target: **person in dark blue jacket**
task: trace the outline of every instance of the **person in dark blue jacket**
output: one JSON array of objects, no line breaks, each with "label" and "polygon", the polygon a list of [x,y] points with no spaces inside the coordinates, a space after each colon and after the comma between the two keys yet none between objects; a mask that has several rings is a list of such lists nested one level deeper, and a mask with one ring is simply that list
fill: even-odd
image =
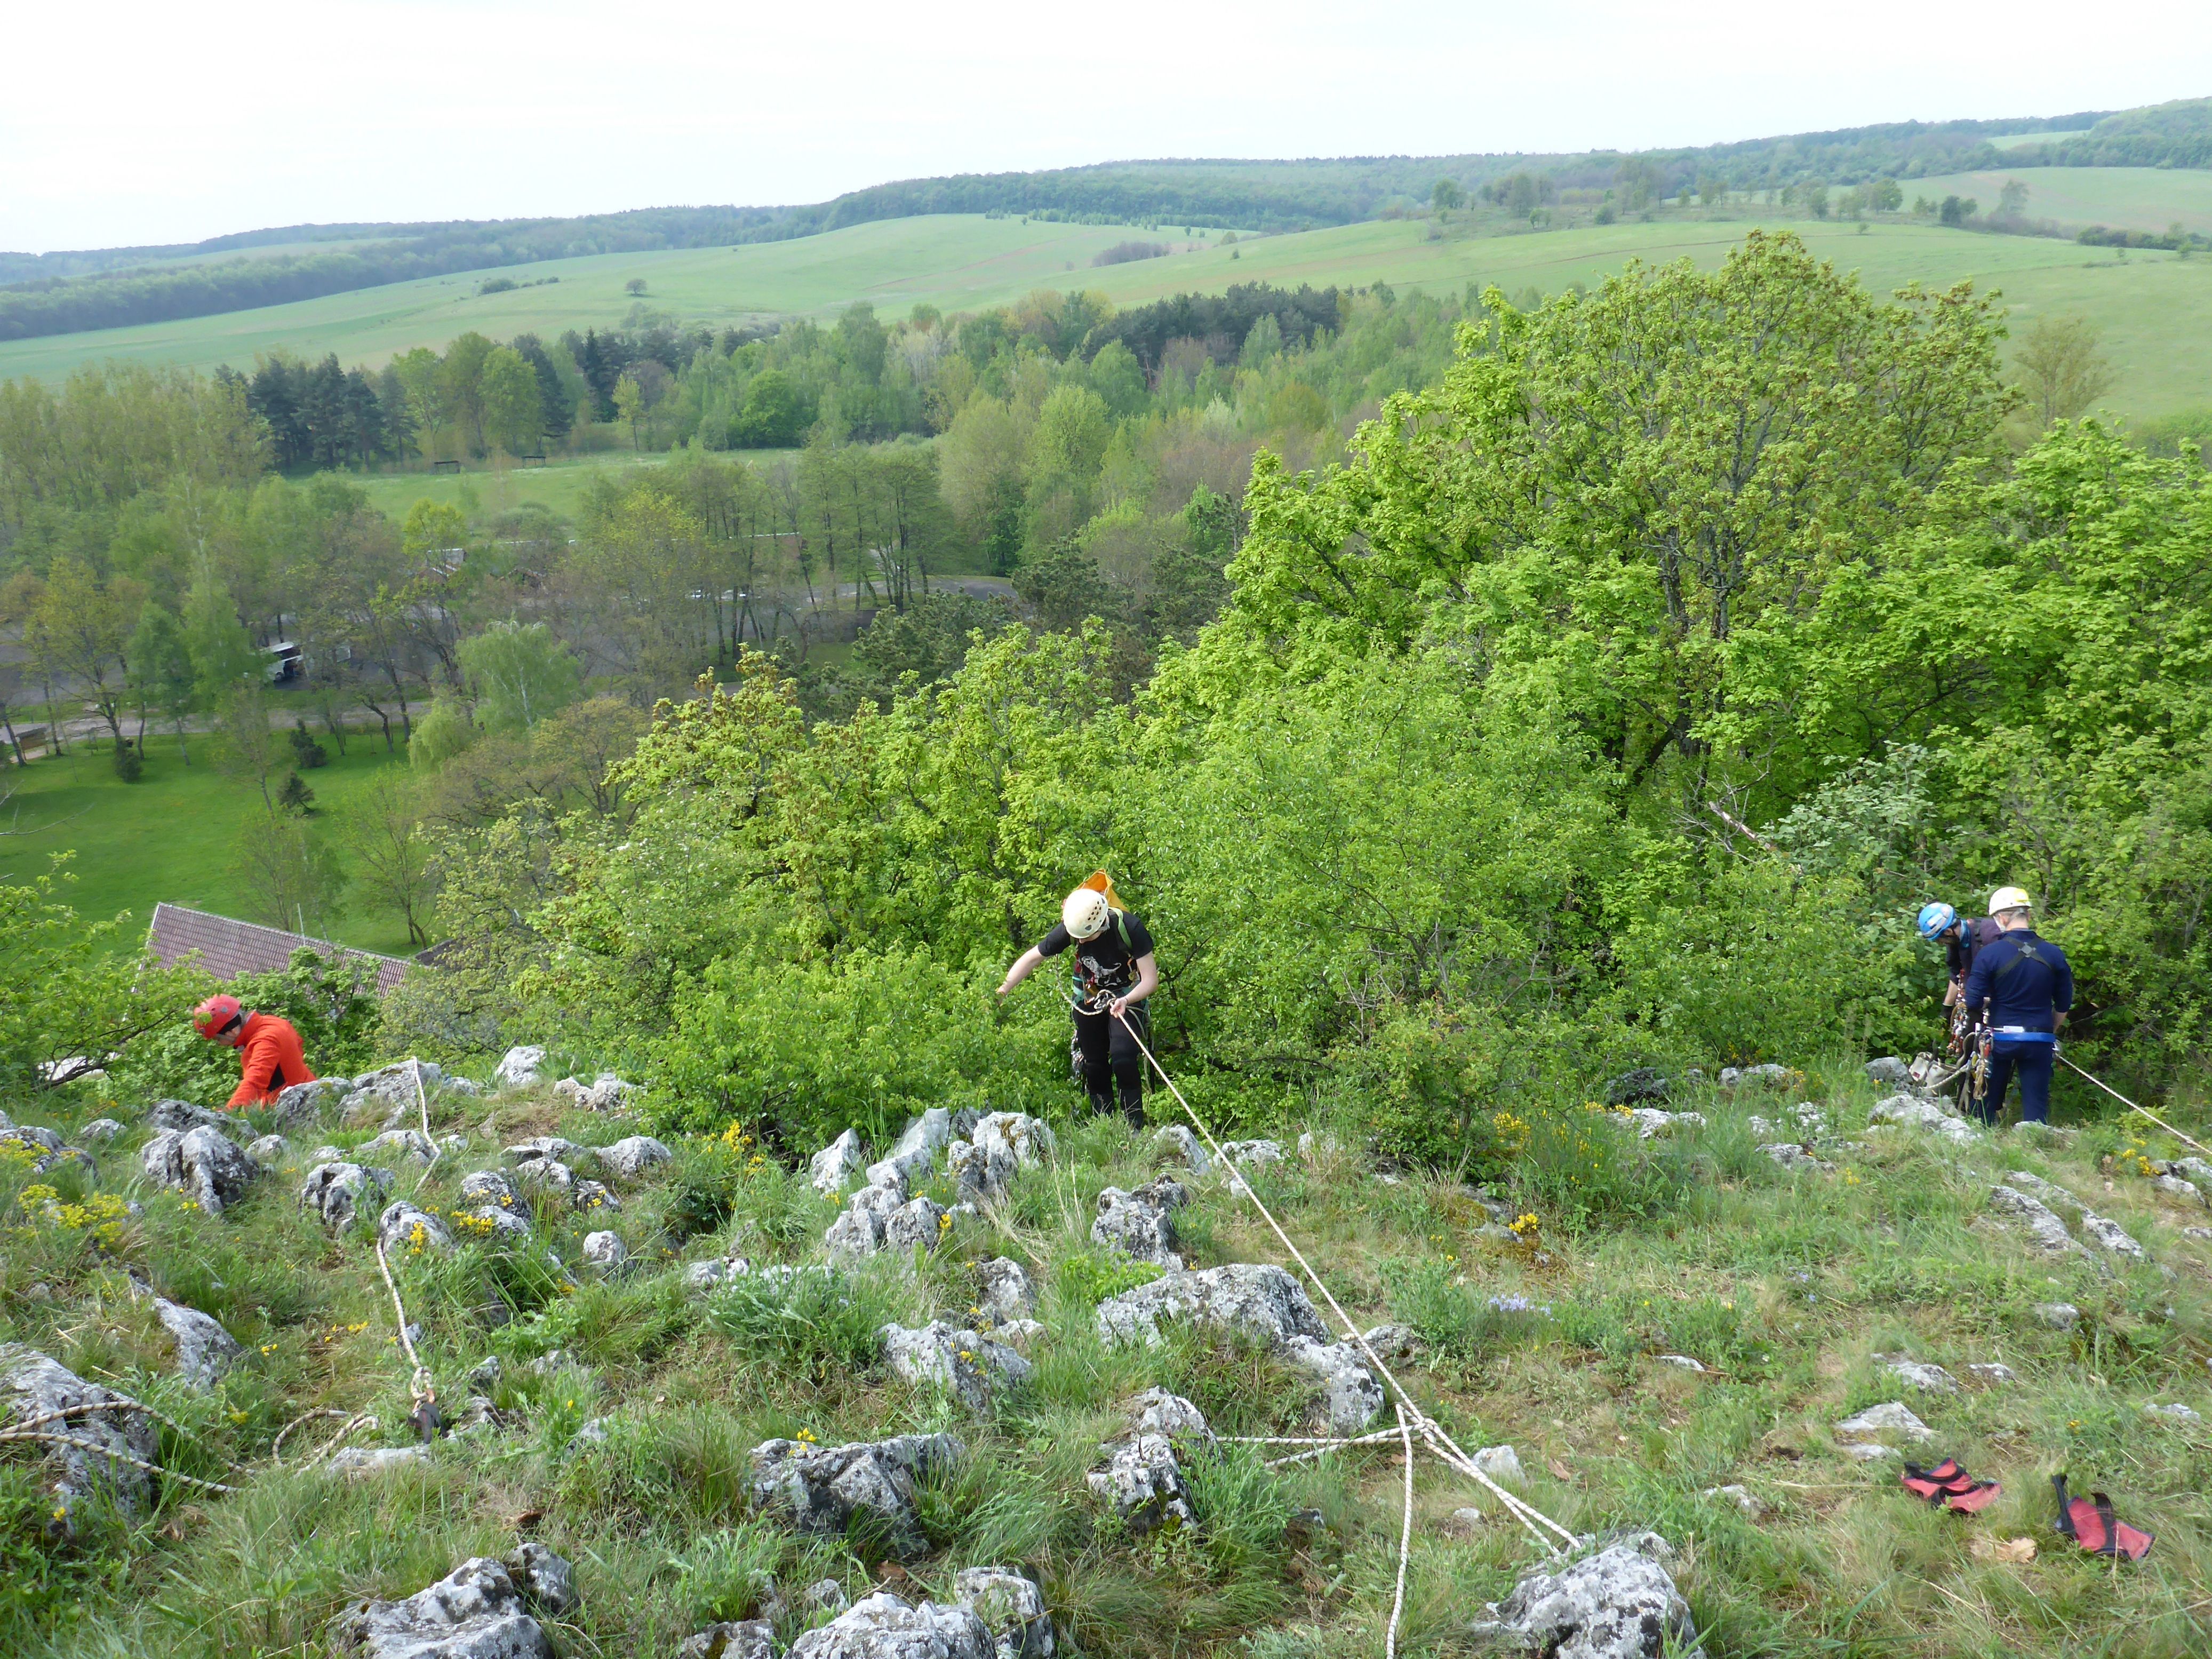
[{"label": "person in dark blue jacket", "polygon": [[2001,932],[1993,942],[1976,951],[1965,987],[1964,1003],[1970,1012],[1984,1013],[1990,1055],[1987,1087],[1974,1106],[1977,1115],[1988,1124],[1996,1121],[2013,1076],[2020,1078],[2023,1121],[2046,1122],[2057,1034],[2066,1022],[2074,998],[2073,975],[2063,950],[2036,934],[2029,896],[2019,887],[2003,887],[1992,895],[1989,908]]}]

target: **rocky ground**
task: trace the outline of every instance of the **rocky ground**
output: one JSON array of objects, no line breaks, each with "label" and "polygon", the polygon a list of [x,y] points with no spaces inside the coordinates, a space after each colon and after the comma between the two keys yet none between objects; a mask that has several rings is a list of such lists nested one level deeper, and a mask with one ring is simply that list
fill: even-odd
[{"label": "rocky ground", "polygon": [[[1188,1131],[937,1110],[872,1146],[858,1129],[817,1152],[771,1155],[743,1135],[656,1139],[622,1079],[549,1079],[540,1054],[518,1050],[481,1081],[407,1063],[301,1089],[249,1121],[178,1103],[57,1097],[0,1126],[0,1649],[10,1653],[765,1656],[901,1659],[1245,1650],[1274,1658],[1381,1653],[1395,1588],[1403,1475],[1384,1365],[1492,1480],[1575,1534],[1572,1548],[1540,1550],[1494,1491],[1429,1457],[1418,1463],[1401,1652],[1533,1651],[1587,1659],[1670,1653],[2201,1653],[2210,1650],[2212,1164],[2119,1123],[1988,1135],[1913,1093],[1896,1066],[1617,1079],[1606,1106],[1498,1111],[1525,1148],[1515,1177],[1484,1188],[1370,1164],[1352,1133],[1321,1123],[1211,1150]],[[2055,1534],[2049,1476],[2064,1470],[2159,1540],[2142,1563],[2096,1560]],[[2003,1492],[1972,1516],[1933,1510],[1898,1486],[1902,1466],[1948,1456]],[[1343,1301],[1351,1330],[1285,1264],[1252,1200],[1279,1215]]]}]

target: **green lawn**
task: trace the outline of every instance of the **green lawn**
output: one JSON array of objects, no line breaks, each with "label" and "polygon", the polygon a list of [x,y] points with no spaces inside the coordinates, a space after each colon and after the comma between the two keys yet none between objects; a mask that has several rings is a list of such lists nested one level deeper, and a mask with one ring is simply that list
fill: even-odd
[{"label": "green lawn", "polygon": [[1936,199],[1954,193],[1976,199],[1984,211],[1995,210],[2002,185],[2014,178],[2029,188],[2025,213],[2029,219],[2051,219],[2070,232],[2094,224],[2164,234],[2177,222],[2188,230],[2212,234],[2212,171],[2187,169],[2040,167],[2008,172],[2001,169],[1952,174],[1903,181],[1907,203],[1918,195]]},{"label": "green lawn", "polygon": [[[263,805],[252,784],[226,779],[207,763],[202,739],[195,740],[191,766],[180,762],[175,739],[149,735],[146,770],[137,784],[126,786],[114,776],[108,749],[76,746],[65,757],[0,771],[0,790],[15,790],[0,813],[0,880],[21,880],[44,872],[54,852],[74,851],[68,900],[82,915],[104,919],[129,910],[134,943],[163,900],[236,917],[248,915],[246,895],[229,870],[239,827]],[[380,736],[349,737],[349,755],[340,759],[326,736],[331,763],[306,775],[316,794],[315,821],[337,845],[348,804],[388,759]],[[337,932],[342,942],[392,954],[409,952],[404,921],[380,908],[349,909]]]},{"label": "green lawn", "polygon": [[[637,454],[627,449],[556,459],[541,467],[471,463],[465,472],[432,472],[419,467],[349,478],[368,492],[371,507],[399,521],[416,501],[424,498],[458,507],[473,515],[499,514],[526,503],[539,503],[562,517],[572,520],[591,481],[601,474],[659,465],[666,460],[665,454]],[[744,458],[758,464],[789,452],[746,451]]]}]

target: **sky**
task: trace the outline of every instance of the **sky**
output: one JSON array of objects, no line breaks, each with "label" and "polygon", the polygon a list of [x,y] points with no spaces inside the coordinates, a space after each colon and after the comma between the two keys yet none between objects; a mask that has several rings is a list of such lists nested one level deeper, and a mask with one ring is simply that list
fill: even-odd
[{"label": "sky", "polygon": [[106,0],[101,5],[11,8],[0,90],[0,249],[30,252],[176,242],[289,223],[567,215],[665,204],[803,203],[893,179],[1170,155],[1279,156],[1566,150],[1690,144],[1900,119],[2062,113],[2212,94],[2212,9],[2198,0],[2117,0],[2092,9],[2017,0],[2002,8],[1777,7],[1769,0],[1542,7],[1407,0],[1387,8],[1292,0],[1262,5],[1127,0],[1112,8],[969,3],[758,7],[725,0],[669,0],[645,8],[559,0]]}]

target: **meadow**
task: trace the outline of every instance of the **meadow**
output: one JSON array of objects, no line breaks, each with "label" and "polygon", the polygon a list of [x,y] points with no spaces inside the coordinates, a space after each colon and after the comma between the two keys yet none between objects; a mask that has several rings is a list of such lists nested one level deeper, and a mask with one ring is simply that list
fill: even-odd
[{"label": "meadow", "polygon": [[[1181,292],[1218,292],[1237,283],[1447,289],[1494,283],[1513,295],[1595,284],[1632,259],[1716,264],[1753,224],[1782,221],[1768,210],[1723,210],[1657,221],[1498,234],[1462,222],[1432,240],[1428,220],[1383,221],[1237,241],[1158,234],[1182,251],[1154,259],[1093,268],[1091,254],[1137,234],[1128,228],[955,216],[887,221],[793,241],[717,250],[612,255],[545,263],[502,273],[529,283],[559,275],[560,283],[480,295],[478,276],[442,277],[213,318],[0,345],[0,376],[57,378],[80,363],[110,357],[207,368],[280,349],[374,366],[416,344],[438,348],[471,328],[495,337],[618,324],[635,303],[624,284],[642,276],[648,306],[720,326],[793,314],[825,316],[861,300],[891,315],[923,302],[951,313],[1012,302],[1037,287],[1093,289],[1125,307]],[[2212,380],[2212,263],[2154,252],[2088,249],[2058,239],[1997,236],[1917,223],[1849,224],[1787,220],[1814,251],[1881,292],[1915,282],[1943,286],[1962,279],[2002,291],[2017,317],[2081,314],[2097,326],[2118,377],[2105,409],[2142,419],[2199,406]],[[2200,176],[2136,169],[2038,171],[2126,175],[2125,188],[2196,188]],[[2032,194],[2030,214],[2056,209]]]},{"label": "meadow", "polygon": [[[210,763],[206,733],[192,735],[191,765],[180,760],[176,739],[149,732],[144,773],[137,783],[125,785],[115,776],[106,747],[78,743],[64,756],[0,772],[0,791],[14,790],[0,813],[0,881],[22,881],[46,872],[54,853],[70,852],[67,900],[82,915],[103,921],[128,910],[133,920],[119,945],[135,945],[161,901],[240,917],[251,915],[250,894],[231,868],[240,828],[262,805],[252,784],[226,777]],[[304,775],[315,793],[314,817],[345,861],[341,827],[348,808],[385,766],[406,763],[404,752],[387,757],[380,733],[351,732],[343,757],[326,734],[320,734],[330,763]],[[396,956],[410,953],[404,921],[352,891],[338,934],[341,942]]]},{"label": "meadow", "polygon": [[1995,208],[2003,185],[2014,179],[2029,188],[2025,216],[2032,220],[2051,219],[2069,233],[2095,224],[2163,234],[2177,222],[2185,229],[2212,235],[2212,173],[2181,169],[2051,167],[2008,171],[1990,170],[1932,176],[1905,182],[1907,201],[1918,195],[1937,199],[1950,193],[1973,198],[1986,212]]}]

